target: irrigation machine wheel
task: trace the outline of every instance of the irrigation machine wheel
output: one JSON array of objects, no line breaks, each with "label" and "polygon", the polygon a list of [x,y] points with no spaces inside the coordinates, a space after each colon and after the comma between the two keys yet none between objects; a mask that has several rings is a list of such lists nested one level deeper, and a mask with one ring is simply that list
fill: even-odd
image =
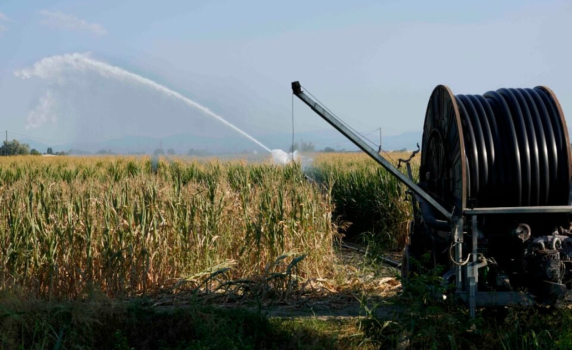
[{"label": "irrigation machine wheel", "polygon": [[419,177],[422,184],[431,195],[447,208],[453,208],[456,215],[461,213],[466,203],[466,157],[464,151],[465,150],[460,114],[454,95],[447,86],[439,85],[434,90],[430,97],[426,113],[422,143],[421,164]]}]

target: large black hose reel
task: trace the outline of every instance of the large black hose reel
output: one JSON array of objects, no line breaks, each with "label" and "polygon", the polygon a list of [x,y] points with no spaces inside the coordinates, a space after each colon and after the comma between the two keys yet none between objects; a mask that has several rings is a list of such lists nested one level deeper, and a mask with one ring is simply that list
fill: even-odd
[{"label": "large black hose reel", "polygon": [[[420,262],[428,252],[432,257],[425,268],[444,266],[450,269],[442,276],[444,281],[455,282],[457,296],[468,303],[472,317],[477,307],[516,304],[530,304],[533,300],[550,303],[560,300],[572,300],[572,205],[571,197],[572,161],[569,137],[563,112],[555,95],[550,89],[541,86],[533,89],[501,89],[480,95],[453,95],[450,89],[442,85],[436,87],[429,100],[424,126],[419,183],[405,176],[320,103],[302,91],[300,82],[292,82],[293,93],[318,114],[402,182],[414,193],[418,201],[412,201],[414,214],[402,265],[403,278],[409,278],[411,265],[418,272],[423,272],[419,264],[409,265],[410,256]],[[417,215],[417,202],[422,216]]]},{"label": "large black hose reel", "polygon": [[459,216],[466,207],[513,207],[571,205],[570,184],[572,172],[572,164],[569,138],[563,113],[557,98],[550,89],[542,86],[531,89],[501,89],[481,95],[453,95],[448,87],[440,85],[432,92],[425,117],[420,174],[420,182],[435,199]]}]

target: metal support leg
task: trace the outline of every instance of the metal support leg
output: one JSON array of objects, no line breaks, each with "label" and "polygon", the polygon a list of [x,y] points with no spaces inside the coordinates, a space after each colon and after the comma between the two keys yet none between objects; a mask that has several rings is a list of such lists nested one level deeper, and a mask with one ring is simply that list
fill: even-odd
[{"label": "metal support leg", "polygon": [[469,308],[471,317],[475,317],[476,305],[477,284],[478,280],[478,260],[477,254],[478,236],[477,219],[477,215],[472,215],[472,228],[471,232],[472,238],[472,263],[468,266],[469,283]]},{"label": "metal support leg", "polygon": [[[459,262],[462,258],[463,229],[463,219],[459,218],[454,224],[454,237],[453,237],[455,244],[455,261]],[[456,292],[458,293],[463,291],[462,266],[456,266]]]}]

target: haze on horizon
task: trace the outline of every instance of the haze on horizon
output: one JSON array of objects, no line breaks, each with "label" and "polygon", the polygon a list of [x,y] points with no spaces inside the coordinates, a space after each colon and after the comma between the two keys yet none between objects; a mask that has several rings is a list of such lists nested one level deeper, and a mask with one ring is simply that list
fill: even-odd
[{"label": "haze on horizon", "polygon": [[[572,106],[572,72],[569,68],[572,49],[567,43],[567,34],[572,32],[572,4],[563,1],[443,2],[360,1],[351,3],[342,1],[290,2],[175,1],[161,4],[148,1],[115,1],[81,2],[68,0],[37,3],[5,0],[0,7],[0,129],[40,139],[54,140],[64,144],[87,144],[130,137],[177,140],[176,135],[193,135],[208,148],[241,148],[261,151],[254,143],[235,141],[240,135],[202,113],[148,88],[91,72],[68,70],[48,79],[23,79],[15,73],[28,69],[43,58],[78,53],[126,70],[157,82],[205,106],[273,149],[289,147],[291,124],[291,81],[298,80],[331,109],[358,130],[367,131],[382,127],[386,136],[421,131],[427,101],[432,90],[437,84],[446,84],[456,93],[481,93],[502,87],[530,87],[546,84],[556,92],[571,126]],[[319,149],[343,143],[343,139],[306,107],[295,100],[296,133],[308,141],[315,135]]]}]

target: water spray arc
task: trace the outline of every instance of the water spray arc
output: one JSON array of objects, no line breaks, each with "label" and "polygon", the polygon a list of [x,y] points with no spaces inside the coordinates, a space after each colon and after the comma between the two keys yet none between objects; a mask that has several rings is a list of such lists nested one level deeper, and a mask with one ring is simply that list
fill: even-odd
[{"label": "water spray arc", "polygon": [[183,103],[191,107],[199,110],[210,117],[214,118],[256,144],[271,154],[272,150],[244,131],[204,106],[154,81],[123,69],[94,59],[86,54],[74,53],[44,58],[36,63],[30,68],[17,71],[13,74],[23,79],[27,79],[36,77],[42,79],[60,79],[63,72],[69,70],[86,71],[90,70],[98,73],[102,76],[108,78],[113,78],[123,81],[141,84]]}]

